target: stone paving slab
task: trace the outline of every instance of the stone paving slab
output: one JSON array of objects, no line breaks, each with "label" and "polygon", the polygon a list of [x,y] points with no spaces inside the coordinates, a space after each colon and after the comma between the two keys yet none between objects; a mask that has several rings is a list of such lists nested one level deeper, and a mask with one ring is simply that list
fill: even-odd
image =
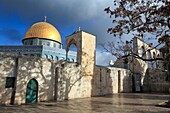
[{"label": "stone paving slab", "polygon": [[18,105],[10,106],[0,106],[0,113],[170,113],[170,108],[159,107],[155,106],[159,103],[164,102],[170,99],[170,94],[154,94],[134,93],[120,93],[122,94],[107,95],[109,96],[100,97],[96,97],[79,99],[75,99],[67,101],[61,102],[43,102],[34,104],[24,105],[16,106]]}]

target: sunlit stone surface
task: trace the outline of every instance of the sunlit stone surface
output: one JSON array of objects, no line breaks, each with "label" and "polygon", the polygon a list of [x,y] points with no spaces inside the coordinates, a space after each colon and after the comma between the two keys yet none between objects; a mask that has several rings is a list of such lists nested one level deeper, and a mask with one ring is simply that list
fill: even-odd
[{"label": "sunlit stone surface", "polygon": [[158,107],[154,106],[157,104],[155,103],[160,103],[165,101],[169,99],[170,97],[170,95],[150,94],[145,94],[141,93],[135,94],[129,94],[123,93],[125,94],[118,94],[102,97],[95,97],[91,98],[77,99],[61,102],[47,102],[34,104],[30,105],[12,106],[1,107],[0,110],[0,112],[5,113],[5,112],[10,113],[170,113],[170,109],[168,108]]}]

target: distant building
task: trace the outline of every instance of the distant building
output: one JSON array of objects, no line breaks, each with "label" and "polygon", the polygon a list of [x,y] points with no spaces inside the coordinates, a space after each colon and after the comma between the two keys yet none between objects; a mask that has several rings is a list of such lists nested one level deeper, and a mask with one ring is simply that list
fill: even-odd
[{"label": "distant building", "polygon": [[[62,42],[61,37],[58,31],[54,26],[45,21],[43,22],[39,22],[32,25],[27,31],[22,41],[23,45],[19,46],[0,46],[0,52],[11,53],[15,53],[21,55],[29,56],[40,57],[49,59],[54,60],[66,60],[66,53],[65,49],[62,49]],[[69,51],[67,61],[75,62],[77,53],[73,51]]]}]

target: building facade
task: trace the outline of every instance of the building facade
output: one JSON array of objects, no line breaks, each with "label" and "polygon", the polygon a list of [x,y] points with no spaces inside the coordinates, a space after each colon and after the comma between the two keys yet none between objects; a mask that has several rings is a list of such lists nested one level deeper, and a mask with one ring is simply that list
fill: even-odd
[{"label": "building facade", "polygon": [[[61,101],[70,99],[81,98],[96,96],[100,96],[110,94],[126,92],[126,93],[134,91],[132,90],[135,85],[136,91],[140,91],[141,86],[146,92],[151,91],[155,91],[168,92],[170,83],[165,80],[163,72],[161,72],[157,69],[149,70],[148,74],[147,62],[139,60],[133,60],[137,63],[135,67],[131,67],[136,71],[132,72],[130,68],[126,68],[122,67],[123,63],[115,63],[116,67],[96,66],[96,36],[92,34],[80,30],[75,32],[66,38],[66,50],[62,49],[60,37],[54,39],[53,36],[59,36],[59,34],[54,31],[54,35],[50,35],[51,27],[44,27],[49,24],[43,22],[43,26],[41,27],[42,23],[37,23],[41,25],[34,30],[28,30],[23,40],[24,46],[11,46],[1,47],[2,53],[0,53],[0,104],[14,104],[31,103],[47,101]],[[76,62],[70,62],[66,60],[53,60],[57,57],[59,58],[65,55],[65,59],[72,59],[69,49],[72,44],[76,46],[77,50],[77,55],[75,58],[75,54],[73,51],[73,59],[76,59]],[[135,39],[137,45],[138,43],[140,46],[136,51],[142,46],[142,44],[147,46],[143,41]],[[50,52],[56,52],[55,56],[49,58]],[[50,29],[48,36],[47,38],[44,33]],[[44,29],[46,31],[38,33],[40,29]],[[14,55],[10,49],[12,49],[16,51]],[[60,51],[62,55],[59,56]],[[5,52],[8,50],[11,52]],[[38,54],[38,57],[35,56]],[[14,47],[15,49],[11,48]]]},{"label": "building facade", "polygon": [[43,22],[39,22],[32,25],[27,31],[22,41],[23,45],[24,46],[0,46],[0,52],[11,53],[16,53],[20,55],[31,56],[45,58],[53,60],[65,60],[73,62],[76,62],[76,58],[77,52],[71,51],[69,53],[67,59],[66,58],[66,53],[65,49],[62,49],[62,44],[61,37],[57,29],[52,25],[45,21]]}]

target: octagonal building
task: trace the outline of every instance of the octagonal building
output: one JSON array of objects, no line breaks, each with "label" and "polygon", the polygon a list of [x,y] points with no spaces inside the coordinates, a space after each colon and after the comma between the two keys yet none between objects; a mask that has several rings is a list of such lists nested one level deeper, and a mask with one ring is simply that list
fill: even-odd
[{"label": "octagonal building", "polygon": [[13,53],[21,55],[29,56],[40,57],[53,60],[66,60],[73,62],[75,62],[77,53],[73,51],[69,51],[69,54],[67,60],[66,58],[66,53],[65,49],[62,49],[62,42],[60,34],[56,28],[48,22],[44,21],[45,22],[38,22],[34,24],[27,30],[23,39],[22,40],[23,46],[0,46],[0,52]]}]

